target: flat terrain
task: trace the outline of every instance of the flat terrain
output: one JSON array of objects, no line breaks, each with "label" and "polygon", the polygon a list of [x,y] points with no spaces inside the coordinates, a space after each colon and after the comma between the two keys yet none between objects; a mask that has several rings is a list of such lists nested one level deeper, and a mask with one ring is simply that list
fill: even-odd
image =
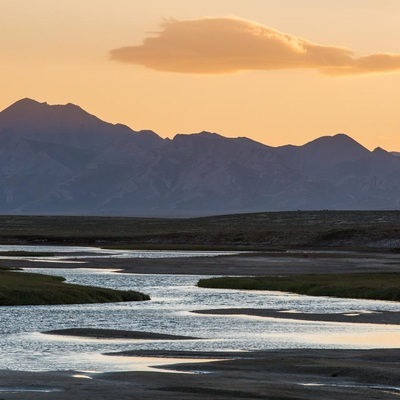
[{"label": "flat terrain", "polygon": [[[56,217],[29,217],[7,216],[0,217],[0,243],[5,244],[39,244],[88,245],[134,249],[225,249],[258,251],[231,256],[172,259],[81,259],[87,264],[53,263],[24,260],[0,260],[3,266],[59,268],[106,268],[119,269],[124,273],[266,276],[313,274],[400,273],[400,212],[322,212],[261,213],[179,220],[171,219]],[[215,352],[133,351],[128,350],[121,355],[128,357],[182,357],[183,364],[168,367],[174,373],[156,372],[120,372],[97,374],[70,371],[38,372],[0,371],[0,399],[36,400],[99,399],[133,399],[187,400],[206,399],[333,400],[398,399],[400,394],[400,349],[355,350],[345,349],[338,350],[308,349],[250,352]],[[399,313],[389,313],[353,315],[293,314],[279,312],[284,310],[263,310],[244,309],[223,311],[232,314],[236,312],[273,318],[294,318],[306,320],[347,322],[358,323],[399,324]],[[71,333],[82,336],[100,335],[111,340],[124,332],[89,332],[82,327]],[[212,359],[221,358],[216,362],[184,364],[186,358]],[[208,314],[221,311],[205,310]]]},{"label": "flat terrain", "polygon": [[88,258],[79,260],[79,257],[69,261],[83,261],[84,263],[59,262],[55,263],[28,260],[4,259],[0,261],[1,265],[10,267],[49,268],[94,268],[119,269],[123,272],[131,273],[148,274],[219,275],[223,276],[232,275],[258,276],[271,275],[325,274],[376,273],[400,273],[400,253],[391,251],[384,252],[371,250],[363,251],[337,251],[333,249],[317,251],[295,250],[288,252],[262,252],[246,253],[230,256],[154,259],[148,258],[120,259]]},{"label": "flat terrain", "polygon": [[268,318],[289,319],[291,320],[306,321],[336,322],[349,323],[385,324],[392,325],[400,325],[400,312],[378,311],[371,313],[332,313],[328,314],[324,313],[305,313],[284,309],[277,310],[273,309],[247,308],[226,308],[222,309],[194,310],[194,313],[209,315],[242,315],[255,316]]},{"label": "flat terrain", "polygon": [[41,305],[73,304],[94,303],[101,303],[150,300],[149,296],[136,291],[124,291],[65,283],[63,277],[51,276],[14,271],[0,269],[0,306]]},{"label": "flat terrain", "polygon": [[353,274],[355,273],[337,274],[306,274],[287,276],[229,277],[223,277],[203,279],[199,280],[198,287],[209,288],[253,290],[263,290],[289,292],[314,296],[330,296],[342,298],[351,298],[394,301],[400,301],[400,274],[396,273],[372,273],[374,274],[363,273]]},{"label": "flat terrain", "polygon": [[169,248],[208,249],[239,248],[265,250],[273,248],[302,247],[361,247],[387,249],[400,249],[400,211],[300,211],[298,212],[277,212],[231,215],[184,219],[115,217],[0,216],[0,244],[40,244],[49,243],[112,246],[132,248]]},{"label": "flat terrain", "polygon": [[149,340],[191,340],[199,338],[184,336],[172,335],[149,332],[130,331],[126,331],[114,329],[105,329],[83,328],[70,328],[72,329],[51,330],[53,331],[41,332],[45,334],[77,337],[90,338],[103,339],[101,338],[112,339],[126,339]]},{"label": "flat terrain", "polygon": [[183,363],[186,358],[222,358],[216,362],[170,366],[166,368],[187,373],[139,372],[123,372],[99,374],[66,372],[23,372],[3,371],[0,375],[0,396],[5,400],[11,399],[26,400],[60,400],[135,399],[188,400],[214,399],[229,400],[233,399],[300,400],[333,400],[398,399],[400,391],[400,349],[385,350],[287,350],[246,353],[205,353],[148,351],[126,352],[124,356],[161,357],[182,357]]}]

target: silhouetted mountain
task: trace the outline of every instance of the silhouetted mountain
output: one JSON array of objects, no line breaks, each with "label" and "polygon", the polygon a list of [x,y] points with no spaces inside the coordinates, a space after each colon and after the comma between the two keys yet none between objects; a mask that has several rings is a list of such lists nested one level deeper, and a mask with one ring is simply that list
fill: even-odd
[{"label": "silhouetted mountain", "polygon": [[22,99],[0,113],[0,214],[60,214],[182,216],[275,210],[318,209],[395,209],[400,207],[400,158],[379,148],[371,152],[346,135],[325,136],[301,146],[270,147],[246,138],[226,138],[214,133],[204,132],[186,135],[177,135],[172,139],[163,139],[151,131],[134,131],[124,125],[107,123],[72,104],[51,106],[28,99]]}]

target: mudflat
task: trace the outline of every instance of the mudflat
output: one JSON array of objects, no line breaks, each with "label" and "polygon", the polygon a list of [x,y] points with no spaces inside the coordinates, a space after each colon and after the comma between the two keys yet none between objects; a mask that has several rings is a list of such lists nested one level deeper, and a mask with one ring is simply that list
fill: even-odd
[{"label": "mudflat", "polygon": [[100,338],[113,339],[125,339],[148,340],[188,340],[199,339],[194,337],[174,335],[165,334],[149,332],[135,331],[128,331],[113,329],[105,329],[83,328],[72,328],[68,329],[64,329],[47,331],[41,333],[53,335],[66,336],[102,339]]},{"label": "mudflat", "polygon": [[[80,400],[103,399],[166,399],[266,399],[271,400],[308,399],[333,400],[398,399],[400,392],[400,349],[383,350],[288,350],[234,353],[225,352],[218,355],[222,359],[216,362],[193,364],[180,364],[167,367],[171,372],[127,372],[92,374],[69,371],[51,372],[24,372],[2,371],[0,375],[0,398],[7,399],[31,400],[41,399],[61,400],[72,399]],[[146,357],[154,356],[154,352],[130,352],[126,355]],[[174,352],[156,352],[161,357],[180,357]],[[185,356],[194,358],[199,355],[187,352]],[[215,357],[214,353],[206,354],[201,356]]]},{"label": "mudflat", "polygon": [[377,324],[400,325],[400,312],[384,311],[352,313],[311,313],[293,312],[293,310],[283,309],[278,310],[274,309],[238,308],[225,308],[223,309],[193,310],[194,313],[209,315],[245,315],[269,318],[287,319],[303,321],[337,322],[344,323],[358,323]]},{"label": "mudflat", "polygon": [[[248,276],[279,275],[355,273],[376,273],[381,272],[396,273],[400,271],[400,253],[394,252],[363,251],[309,250],[304,249],[287,252],[252,252],[226,256],[182,258],[166,258],[162,259],[138,258],[130,259],[80,258],[78,253],[74,259],[66,258],[65,262],[59,261],[55,263],[27,260],[3,259],[1,265],[10,267],[49,268],[93,268],[116,269],[121,272],[143,274],[170,274],[193,275],[213,275],[224,276],[231,275]],[[71,257],[76,255],[71,253]]]},{"label": "mudflat", "polygon": [[[207,219],[177,220],[84,218],[4,217],[1,241],[8,244],[49,244],[102,245],[131,248],[192,248],[258,250],[254,252],[229,256],[176,259],[74,259],[85,263],[54,263],[23,260],[1,260],[3,266],[58,268],[96,268],[119,269],[122,273],[261,276],[273,275],[400,272],[399,212],[311,212],[307,213],[266,213],[251,215],[211,217]],[[97,374],[72,371],[38,372],[0,371],[0,399],[42,400],[91,399],[268,399],[272,400],[307,399],[333,400],[398,399],[400,394],[400,349],[353,350],[349,349],[295,349],[251,352],[220,352],[128,351],[114,355],[149,357],[182,358],[182,364],[164,367],[172,372],[113,372]],[[357,315],[293,314],[281,312],[289,310],[265,310],[241,309],[225,311],[272,317],[344,322],[399,324],[398,313],[363,314]],[[186,358],[211,359],[219,358],[220,361],[185,365]],[[113,338],[119,332],[107,332],[104,337]]]}]

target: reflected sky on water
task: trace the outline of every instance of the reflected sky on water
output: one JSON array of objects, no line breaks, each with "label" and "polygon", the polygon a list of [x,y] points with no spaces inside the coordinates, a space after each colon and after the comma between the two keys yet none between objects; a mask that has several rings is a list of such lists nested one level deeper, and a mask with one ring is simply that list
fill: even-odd
[{"label": "reflected sky on water", "polygon": [[[207,289],[196,287],[197,280],[206,276],[152,275],[121,274],[110,270],[81,269],[25,269],[39,273],[64,276],[68,282],[126,290],[136,290],[149,294],[153,300],[147,302],[77,305],[0,307],[0,369],[27,370],[88,370],[95,371],[132,370],[139,368],[134,358],[104,356],[100,353],[130,350],[188,350],[215,351],[232,350],[239,351],[290,348],[386,348],[400,347],[400,326],[303,321],[249,316],[203,315],[191,313],[192,310],[220,308],[253,308],[286,309],[292,312],[327,313],[356,313],[374,311],[399,311],[399,304],[394,302],[313,297],[278,292]],[[202,339],[198,340],[175,341],[87,339],[40,334],[44,331],[77,327],[130,330],[190,336]]]}]

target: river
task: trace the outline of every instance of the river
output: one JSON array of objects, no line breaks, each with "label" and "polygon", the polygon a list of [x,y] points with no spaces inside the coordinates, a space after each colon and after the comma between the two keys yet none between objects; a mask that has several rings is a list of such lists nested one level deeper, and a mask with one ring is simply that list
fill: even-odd
[{"label": "river", "polygon": [[[399,304],[395,302],[314,297],[278,292],[223,290],[197,288],[196,281],[207,276],[122,274],[112,270],[100,270],[84,268],[85,264],[77,263],[73,269],[25,269],[25,271],[64,276],[68,282],[127,290],[136,290],[149,294],[152,300],[147,302],[77,305],[0,307],[0,369],[39,371],[49,370],[108,371],[144,369],[139,360],[134,358],[104,356],[103,353],[130,350],[194,350],[215,351],[230,350],[237,351],[294,348],[389,348],[400,347],[400,326],[323,322],[312,322],[245,316],[213,316],[194,314],[192,310],[216,308],[254,308],[285,309],[294,312],[333,313],[353,313],[383,311],[399,311]],[[198,337],[200,340],[116,340],[76,338],[41,334],[45,331],[76,327],[104,328],[162,333]],[[180,257],[190,256],[185,252],[147,252],[108,251],[92,248],[74,248],[74,253],[96,255],[100,257]],[[72,251],[71,248],[50,247],[37,247],[37,251]],[[203,255],[212,256],[216,254],[196,252],[198,256]],[[1,250],[10,250],[11,246],[2,246]]]}]

